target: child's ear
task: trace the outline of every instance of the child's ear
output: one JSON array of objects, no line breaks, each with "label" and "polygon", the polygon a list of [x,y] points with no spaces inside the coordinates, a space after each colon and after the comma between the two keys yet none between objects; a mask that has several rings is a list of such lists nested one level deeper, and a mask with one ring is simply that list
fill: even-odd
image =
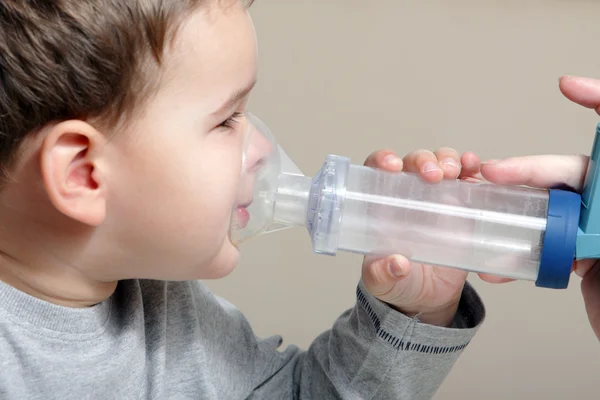
[{"label": "child's ear", "polygon": [[41,150],[41,174],[50,200],[59,211],[73,219],[92,226],[97,226],[103,222],[106,214],[106,190],[105,173],[102,160],[106,141],[103,135],[88,123],[81,121],[71,120],[62,122],[51,128],[44,140]]}]

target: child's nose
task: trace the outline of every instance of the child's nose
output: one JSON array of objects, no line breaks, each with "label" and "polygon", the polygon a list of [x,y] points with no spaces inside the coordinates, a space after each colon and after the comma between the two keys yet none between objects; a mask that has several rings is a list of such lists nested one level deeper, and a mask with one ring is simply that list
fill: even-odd
[{"label": "child's nose", "polygon": [[248,172],[256,172],[264,163],[274,149],[274,144],[269,141],[266,136],[261,133],[256,127],[252,127],[252,131],[250,134],[248,146],[246,150],[246,161],[245,170]]}]

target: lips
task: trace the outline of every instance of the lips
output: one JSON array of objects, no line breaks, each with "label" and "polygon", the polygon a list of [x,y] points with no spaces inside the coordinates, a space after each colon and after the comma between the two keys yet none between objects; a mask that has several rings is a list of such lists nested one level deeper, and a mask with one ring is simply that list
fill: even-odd
[{"label": "lips", "polygon": [[247,209],[248,208],[239,207],[236,211],[236,218],[237,224],[239,229],[245,229],[247,226],[249,222],[250,218],[250,214]]},{"label": "lips", "polygon": [[245,229],[247,226],[250,220],[250,214],[248,210],[248,208],[251,204],[251,202],[241,205],[239,205],[236,210],[236,220],[238,228],[239,229]]}]

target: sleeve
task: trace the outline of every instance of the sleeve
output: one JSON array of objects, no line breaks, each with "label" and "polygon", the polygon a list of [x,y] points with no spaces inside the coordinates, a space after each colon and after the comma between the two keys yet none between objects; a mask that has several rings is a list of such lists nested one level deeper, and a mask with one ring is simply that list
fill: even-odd
[{"label": "sleeve", "polygon": [[458,358],[475,334],[485,317],[485,311],[482,301],[470,284],[466,282],[452,329],[422,324],[415,318],[408,318],[369,294],[361,281],[357,287],[355,307],[341,315],[331,329],[319,335],[306,352],[292,345],[281,352],[275,350],[249,399],[406,399],[415,400],[432,398]]}]

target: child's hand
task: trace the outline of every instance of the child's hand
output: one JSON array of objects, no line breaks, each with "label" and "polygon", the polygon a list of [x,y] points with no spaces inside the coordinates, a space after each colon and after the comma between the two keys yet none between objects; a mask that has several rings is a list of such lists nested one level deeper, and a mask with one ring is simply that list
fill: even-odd
[{"label": "child's hand", "polygon": [[[419,320],[427,324],[450,327],[453,321],[468,273],[464,271],[421,264],[412,264],[400,254],[380,259],[365,257],[362,273],[363,282],[371,294],[406,315],[412,317],[418,315]],[[454,149],[442,148],[433,153],[425,150],[416,151],[408,154],[402,160],[389,150],[380,151],[370,154],[364,165],[393,172],[404,171],[418,173],[429,182],[439,182],[443,179],[461,179],[477,181],[483,180],[480,173],[480,160],[474,153],[466,153],[461,157]],[[508,279],[479,275],[487,281],[499,283],[509,281]]]}]

